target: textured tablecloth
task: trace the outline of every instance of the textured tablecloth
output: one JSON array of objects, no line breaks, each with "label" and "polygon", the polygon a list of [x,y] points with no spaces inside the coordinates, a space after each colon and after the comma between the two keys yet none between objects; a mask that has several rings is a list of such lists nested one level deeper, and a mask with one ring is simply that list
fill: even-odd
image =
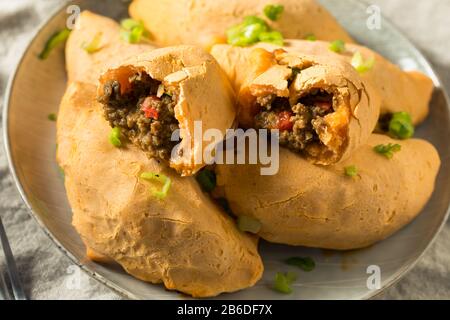
[{"label": "textured tablecloth", "polygon": [[[26,292],[33,299],[115,299],[120,298],[112,291],[81,273],[81,286],[74,286],[74,277],[80,273],[72,267],[70,260],[64,256],[41,230],[37,224],[29,215],[17,192],[7,167],[4,151],[0,148],[0,212],[21,272]],[[402,0],[377,0],[371,2],[380,6],[384,15],[388,17],[420,48],[431,61],[442,78],[446,87],[450,89],[450,30],[449,26],[450,0],[422,0],[418,1]],[[4,94],[8,78],[21,53],[31,37],[34,30],[61,1],[55,0],[0,0],[0,108],[3,108]],[[450,224],[448,224],[435,243],[415,268],[398,283],[378,298],[384,299],[450,299]]]}]

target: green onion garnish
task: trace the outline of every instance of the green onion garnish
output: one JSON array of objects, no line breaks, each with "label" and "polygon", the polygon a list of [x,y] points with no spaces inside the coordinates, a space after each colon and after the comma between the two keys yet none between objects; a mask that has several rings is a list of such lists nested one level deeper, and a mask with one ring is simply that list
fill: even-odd
[{"label": "green onion garnish", "polygon": [[57,115],[55,113],[51,113],[47,116],[48,120],[55,122],[53,121],[57,121]]},{"label": "green onion garnish", "polygon": [[171,179],[168,177],[162,174],[158,174],[149,172],[145,172],[140,175],[140,178],[149,181],[155,181],[163,184],[163,186],[161,190],[160,191],[155,189],[152,190],[152,194],[156,197],[160,199],[164,199],[166,197],[171,186]]},{"label": "green onion garnish", "polygon": [[291,286],[292,284],[297,278],[296,274],[291,272],[284,273],[278,272],[275,276],[275,280],[273,289],[281,293],[288,294],[292,293],[292,289]]},{"label": "green onion garnish", "polygon": [[214,171],[206,169],[204,169],[197,174],[196,179],[200,185],[203,191],[207,192],[211,192],[215,189],[216,185],[216,175]]},{"label": "green onion garnish", "polygon": [[344,52],[346,48],[345,47],[345,42],[341,40],[337,40],[330,43],[329,50],[334,51],[332,52],[340,53]]},{"label": "green onion garnish", "polygon": [[257,220],[251,217],[247,216],[239,216],[237,220],[237,225],[239,230],[245,232],[256,234],[260,231],[262,226],[260,222]]},{"label": "green onion garnish", "polygon": [[72,30],[70,30],[66,28],[62,30],[58,32],[57,32],[50,37],[46,43],[44,48],[42,52],[38,55],[39,59],[43,60],[47,59],[50,54],[52,50],[60,44],[65,42],[69,36],[71,31]]},{"label": "green onion garnish", "polygon": [[309,34],[305,36],[305,40],[312,41],[317,41],[317,37],[313,34]]},{"label": "green onion garnish", "polygon": [[399,112],[393,114],[391,119],[389,123],[389,134],[395,138],[402,139],[408,139],[414,136],[415,130],[410,114],[406,112]]},{"label": "green onion garnish", "polygon": [[281,33],[277,31],[271,31],[269,32],[264,32],[259,35],[259,40],[262,42],[270,43],[282,46],[284,43],[284,39]]},{"label": "green onion garnish", "polygon": [[382,155],[389,159],[392,159],[394,155],[394,153],[401,151],[401,146],[402,145],[389,143],[390,144],[384,145],[379,145],[375,147],[374,146],[374,151],[381,155]]},{"label": "green onion garnish", "polygon": [[266,17],[273,21],[277,21],[281,16],[284,10],[284,6],[282,5],[266,5],[264,9],[264,13]]},{"label": "green onion garnish", "polygon": [[345,175],[351,177],[356,177],[358,175],[358,171],[356,166],[354,165],[350,165],[352,166],[345,167]]},{"label": "green onion garnish", "polygon": [[134,29],[132,28],[140,27],[143,25],[142,22],[140,22],[130,18],[129,18],[121,21],[121,27],[125,30],[129,30],[127,31]]},{"label": "green onion garnish", "polygon": [[313,259],[309,257],[293,257],[286,260],[286,264],[298,267],[304,271],[309,272],[313,271],[316,265]]},{"label": "green onion garnish", "polygon": [[251,16],[246,18],[245,22],[232,28],[228,29],[227,34],[228,43],[232,45],[239,46],[246,46],[251,45],[258,42],[260,34],[269,30],[268,26],[265,21],[256,17]]},{"label": "green onion garnish", "polygon": [[257,16],[253,16],[255,15],[251,16],[246,16],[244,19],[243,25],[247,25],[246,26],[254,24],[259,24],[268,26],[265,20]]},{"label": "green onion garnish", "polygon": [[114,146],[118,148],[119,148],[122,146],[121,137],[121,132],[120,128],[116,127],[114,128],[113,128],[110,134],[109,139],[110,143]]},{"label": "green onion garnish", "polygon": [[84,49],[87,53],[91,54],[96,52],[100,50],[101,48],[102,32],[98,32],[94,37],[90,43],[83,43],[82,45],[82,49]]},{"label": "green onion garnish", "polygon": [[241,24],[234,26],[228,29],[226,33],[227,39],[228,44],[236,46],[249,46],[259,42],[267,42],[282,45],[284,44],[284,40],[282,34],[278,32],[271,29],[264,19],[262,19],[256,16],[247,16]]},{"label": "green onion garnish", "polygon": [[359,51],[354,54],[354,55],[351,62],[352,66],[360,73],[364,73],[369,71],[374,67],[375,63],[375,58],[373,57],[365,61],[362,55]]},{"label": "green onion garnish", "polygon": [[143,39],[148,38],[149,34],[147,30],[145,28],[142,22],[137,21],[132,19],[126,19],[121,21],[121,36],[124,41],[134,44],[141,42]]}]

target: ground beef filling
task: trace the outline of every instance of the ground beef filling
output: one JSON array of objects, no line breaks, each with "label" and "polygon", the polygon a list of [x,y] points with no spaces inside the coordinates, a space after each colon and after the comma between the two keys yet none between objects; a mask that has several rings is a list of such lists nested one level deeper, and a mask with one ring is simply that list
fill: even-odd
[{"label": "ground beef filling", "polygon": [[103,104],[106,118],[112,127],[119,127],[122,134],[126,137],[134,144],[138,146],[147,153],[150,158],[158,158],[166,160],[170,159],[172,150],[178,142],[171,140],[172,133],[180,127],[175,117],[174,109],[176,104],[176,94],[162,93],[159,81],[154,80],[144,73],[137,73],[129,79],[130,85],[127,84],[127,88],[126,92],[121,92],[121,85],[119,80],[109,80],[104,86],[104,95],[99,97],[99,101]]},{"label": "ground beef filling", "polygon": [[305,150],[309,145],[316,144],[321,144],[317,130],[325,125],[323,117],[333,112],[333,96],[323,91],[318,91],[313,94],[311,94],[300,99],[297,104],[291,106],[289,102],[288,98],[282,98],[271,95],[257,98],[257,102],[262,111],[255,117],[256,129],[276,129],[280,130],[280,145],[284,146],[292,150],[300,152]]}]

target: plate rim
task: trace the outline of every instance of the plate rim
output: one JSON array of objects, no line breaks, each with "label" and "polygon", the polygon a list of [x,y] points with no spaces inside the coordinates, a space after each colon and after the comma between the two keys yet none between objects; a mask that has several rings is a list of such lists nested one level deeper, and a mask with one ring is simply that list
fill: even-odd
[{"label": "plate rim", "polygon": [[[20,54],[20,58],[18,59],[8,80],[5,92],[2,114],[2,127],[3,142],[8,168],[18,192],[27,209],[27,212],[62,253],[89,276],[125,298],[139,300],[140,298],[107,278],[90,269],[87,265],[83,264],[64,247],[53,235],[41,219],[34,211],[29,201],[21,183],[18,177],[11,152],[11,148],[9,136],[9,117],[10,101],[17,74],[28,51],[44,28],[70,4],[80,3],[79,0],[73,1],[64,1],[55,8],[32,33],[29,41]],[[450,216],[450,204],[440,225],[430,241],[418,256],[410,263],[397,271],[395,275],[379,289],[371,291],[359,298],[361,300],[366,300],[375,298],[379,296],[395,284],[417,265],[435,242],[437,238],[444,228]],[[428,71],[432,75],[435,86],[440,89],[447,105],[447,109],[450,109],[450,100],[449,95],[438,73],[436,73],[435,68],[416,45],[384,15],[382,15],[383,21],[392,30],[398,33],[406,42],[427,67]],[[351,1],[361,7],[368,4],[365,0]]]},{"label": "plate rim", "polygon": [[[381,288],[362,297],[361,299],[373,299],[380,296],[388,289],[397,283],[418,264],[436,241],[438,237],[441,233],[450,217],[450,204],[446,211],[446,213],[440,225],[430,241],[419,255],[408,265],[402,268]],[[396,31],[406,42],[415,53],[426,65],[429,73],[431,73],[433,82],[435,87],[432,92],[437,88],[441,90],[448,109],[450,112],[450,96],[446,88],[443,84],[441,77],[435,70],[434,66],[414,43],[388,18],[383,13],[382,15],[383,23],[387,25],[391,29]],[[359,7],[365,6],[369,6],[368,0],[358,0],[360,1],[351,0],[355,3],[358,2]]]}]

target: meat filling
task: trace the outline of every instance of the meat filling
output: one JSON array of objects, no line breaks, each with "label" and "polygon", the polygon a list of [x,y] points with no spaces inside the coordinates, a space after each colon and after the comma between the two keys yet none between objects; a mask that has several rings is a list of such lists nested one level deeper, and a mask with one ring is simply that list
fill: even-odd
[{"label": "meat filling", "polygon": [[282,98],[271,95],[257,98],[257,102],[261,109],[261,111],[255,118],[257,129],[276,129],[280,130],[280,145],[284,146],[292,150],[299,152],[305,151],[307,147],[314,144],[320,145],[321,143],[317,132],[325,126],[323,118],[328,114],[333,112],[333,96],[321,90],[317,91],[301,98],[295,105],[290,105],[288,98]]},{"label": "meat filling", "polygon": [[140,147],[149,157],[166,160],[170,159],[172,150],[178,142],[176,141],[171,141],[172,133],[180,127],[175,117],[176,95],[174,92],[170,93],[166,91],[159,81],[152,79],[148,74],[141,72],[136,72],[132,76],[125,80],[120,78],[108,80],[104,86],[103,95],[99,97],[99,101],[104,105],[105,116],[112,127],[119,127],[123,135],[127,137],[132,143]]}]

